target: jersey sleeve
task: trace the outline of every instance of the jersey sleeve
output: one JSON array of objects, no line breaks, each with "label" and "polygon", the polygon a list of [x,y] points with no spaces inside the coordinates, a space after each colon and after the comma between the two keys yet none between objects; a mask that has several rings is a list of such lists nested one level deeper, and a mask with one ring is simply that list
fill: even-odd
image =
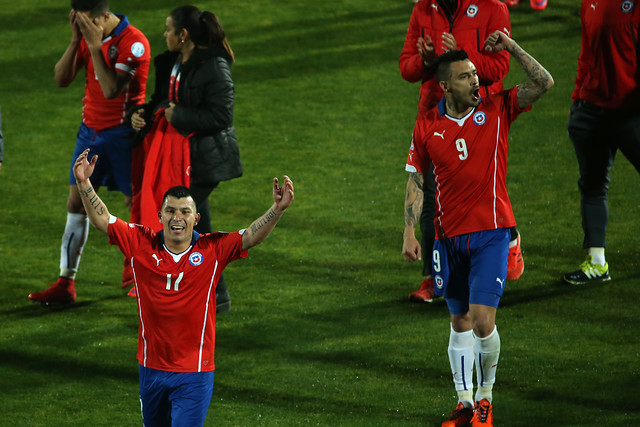
[{"label": "jersey sleeve", "polygon": [[217,259],[224,265],[241,258],[245,258],[248,254],[248,250],[242,251],[242,235],[245,231],[243,230],[231,233],[215,233],[208,235],[211,240],[215,248]]},{"label": "jersey sleeve", "polygon": [[119,218],[114,217],[115,221],[110,221],[108,227],[109,244],[118,246],[124,255],[129,258],[135,254],[139,246],[141,239],[153,237],[155,234],[152,230],[146,227],[136,224],[127,223]]},{"label": "jersey sleeve", "polygon": [[423,127],[420,125],[421,121],[419,118],[414,128],[412,139],[406,163],[405,170],[411,173],[423,173],[422,166],[427,159],[428,161],[428,156],[426,152],[424,133]]},{"label": "jersey sleeve", "polygon": [[151,60],[150,53],[150,46],[148,41],[144,35],[139,31],[135,31],[122,42],[118,50],[118,57],[116,61],[115,68],[118,71],[128,74],[133,77],[139,68],[144,64],[149,64]]},{"label": "jersey sleeve", "polygon": [[517,92],[518,87],[516,86],[512,88],[503,92],[502,91],[503,96],[504,108],[510,124],[523,112],[528,111],[532,109],[532,105],[524,109],[520,109],[518,101]]}]

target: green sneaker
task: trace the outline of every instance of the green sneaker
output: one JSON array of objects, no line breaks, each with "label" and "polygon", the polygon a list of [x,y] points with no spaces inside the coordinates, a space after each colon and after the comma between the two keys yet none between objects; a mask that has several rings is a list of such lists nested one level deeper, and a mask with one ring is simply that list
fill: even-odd
[{"label": "green sneaker", "polygon": [[563,280],[569,284],[578,285],[582,285],[594,282],[603,282],[611,280],[609,272],[608,262],[603,266],[592,263],[592,256],[588,255],[586,260],[581,264],[579,269],[577,270],[563,275]]}]

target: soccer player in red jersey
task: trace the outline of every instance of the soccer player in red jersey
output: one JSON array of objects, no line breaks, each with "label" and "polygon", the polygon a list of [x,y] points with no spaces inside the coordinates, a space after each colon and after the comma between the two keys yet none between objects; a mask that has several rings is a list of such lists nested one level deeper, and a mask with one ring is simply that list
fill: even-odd
[{"label": "soccer player in red jersey", "polygon": [[[89,147],[102,158],[92,178],[96,190],[103,184],[124,194],[126,203],[130,206],[131,194],[131,150],[130,141],[134,131],[125,121],[126,113],[132,106],[144,103],[150,56],[149,42],[143,34],[129,23],[127,17],[109,12],[108,0],[72,0],[69,20],[72,32],[71,42],[54,68],[55,80],[58,86],[67,87],[75,78],[80,68],[86,67],[86,78],[82,120],[73,155],[71,167],[79,154]],[[67,201],[67,220],[61,246],[59,279],[46,290],[28,295],[31,300],[43,303],[68,303],[76,300],[75,279],[82,251],[88,237],[89,223],[76,187],[73,172],[69,171],[69,193]]]},{"label": "soccer player in red jersey", "polygon": [[199,234],[192,229],[200,218],[189,190],[185,187],[173,187],[165,194],[159,214],[162,230],[156,233],[151,228],[128,223],[111,215],[93,188],[90,178],[96,166],[97,156],[88,161],[88,148],[77,158],[73,170],[82,201],[91,222],[96,228],[109,236],[110,244],[117,245],[129,260],[134,274],[139,314],[138,357],[143,420],[145,426],[203,425],[213,391],[216,303],[216,287],[221,273],[228,263],[247,256],[247,250],[263,241],[270,233],[294,198],[293,182],[286,175],[281,187],[275,177],[273,183],[273,203],[269,210],[246,229],[231,233]]},{"label": "soccer player in red jersey", "polygon": [[[510,57],[507,52],[488,52],[483,48],[484,42],[490,34],[498,30],[510,35],[511,27],[508,8],[498,0],[422,0],[417,2],[412,12],[404,44],[399,61],[399,67],[403,78],[410,82],[420,82],[418,117],[424,114],[436,105],[443,95],[432,69],[429,64],[438,55],[448,50],[462,49],[466,51],[477,69],[480,85],[480,94],[484,97],[502,90],[504,77],[508,74]],[[435,190],[431,168],[424,171],[425,175],[423,191],[424,197],[420,223],[422,250],[426,253],[432,250],[435,234],[432,223],[435,212]],[[511,230],[510,253],[507,279],[516,280],[521,276],[524,266],[520,245],[520,239],[515,225]],[[418,302],[430,302],[435,298],[430,258],[423,259],[422,280],[419,289],[409,295],[410,300]]]},{"label": "soccer player in red jersey", "polygon": [[[442,426],[462,426],[471,421],[475,426],[492,426],[492,392],[500,349],[500,341],[495,322],[496,311],[506,282],[508,248],[510,236],[509,228],[515,223],[506,187],[508,132],[511,124],[521,112],[526,110],[553,85],[553,78],[542,66],[503,32],[497,30],[487,38],[484,48],[492,52],[507,51],[519,64],[530,80],[513,88],[485,97],[480,96],[480,84],[476,68],[463,50],[450,50],[435,60],[434,69],[444,96],[438,105],[417,120],[406,168],[415,177],[408,182],[405,204],[405,223],[402,254],[409,263],[421,257],[421,247],[415,236],[423,201],[423,173],[431,160],[436,186],[436,213],[434,219],[436,237],[432,257],[432,264],[436,293],[446,299],[450,314],[451,325],[448,352],[458,399],[456,408]],[[475,361],[478,387],[474,398],[472,378]]]}]

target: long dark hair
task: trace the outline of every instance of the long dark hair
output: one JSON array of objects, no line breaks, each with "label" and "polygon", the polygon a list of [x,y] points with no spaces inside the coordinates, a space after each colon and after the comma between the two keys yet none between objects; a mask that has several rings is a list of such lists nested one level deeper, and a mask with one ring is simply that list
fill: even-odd
[{"label": "long dark hair", "polygon": [[190,38],[196,46],[212,47],[222,45],[233,61],[235,60],[233,52],[227,40],[223,27],[215,14],[207,11],[200,11],[196,6],[180,6],[170,13],[176,34],[178,34],[183,28],[187,30]]}]

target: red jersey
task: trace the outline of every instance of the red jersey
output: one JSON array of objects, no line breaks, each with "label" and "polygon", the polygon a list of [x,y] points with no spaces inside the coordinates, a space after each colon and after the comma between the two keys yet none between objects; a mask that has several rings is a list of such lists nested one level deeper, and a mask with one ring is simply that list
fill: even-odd
[{"label": "red jersey", "polygon": [[180,255],[171,254],[164,245],[163,232],[157,233],[147,227],[128,223],[112,216],[108,228],[110,244],[119,246],[125,257],[130,258],[136,287],[139,315],[139,326],[137,359],[142,366],[164,371],[181,372],[214,371],[215,324],[216,310],[216,287],[222,271],[229,262],[246,257],[247,251],[242,252],[242,231],[231,233],[194,234],[191,247]]},{"label": "red jersey", "polygon": [[510,36],[510,19],[508,10],[505,4],[497,0],[458,0],[458,7],[450,22],[441,4],[434,0],[420,0],[415,5],[410,20],[403,49],[400,56],[399,65],[403,79],[412,82],[422,81],[419,99],[419,114],[424,113],[436,105],[443,95],[433,71],[426,69],[416,47],[418,37],[430,36],[434,44],[436,55],[443,54],[442,33],[450,33],[455,37],[458,49],[464,49],[477,69],[481,87],[481,96],[485,97],[502,90],[502,81],[508,72],[510,56],[507,52],[489,53],[484,50],[484,44],[487,38],[493,31],[500,30]]},{"label": "red jersey", "polygon": [[436,209],[434,221],[437,240],[479,231],[516,226],[506,186],[508,139],[509,126],[521,112],[517,99],[517,87],[482,99],[479,105],[463,118],[455,119],[446,114],[444,97],[440,103],[417,120],[405,170],[412,172],[424,172],[431,160],[434,166]]},{"label": "red jersey", "polygon": [[102,41],[102,52],[108,67],[116,72],[127,73],[133,78],[118,97],[106,100],[96,74],[86,40],[82,38],[77,54],[77,65],[78,69],[86,65],[86,74],[85,95],[83,99],[83,121],[88,127],[98,130],[114,127],[123,124],[129,108],[134,105],[143,104],[145,100],[146,85],[151,57],[149,42],[142,32],[131,25],[125,15],[116,15],[122,19],[120,23],[109,36]]},{"label": "red jersey", "polygon": [[581,7],[582,33],[581,50],[578,60],[576,83],[572,96],[573,101],[580,99],[604,108],[640,109],[640,93],[638,61],[638,41],[640,22],[640,6],[638,0],[608,0],[588,1],[584,0]]}]

